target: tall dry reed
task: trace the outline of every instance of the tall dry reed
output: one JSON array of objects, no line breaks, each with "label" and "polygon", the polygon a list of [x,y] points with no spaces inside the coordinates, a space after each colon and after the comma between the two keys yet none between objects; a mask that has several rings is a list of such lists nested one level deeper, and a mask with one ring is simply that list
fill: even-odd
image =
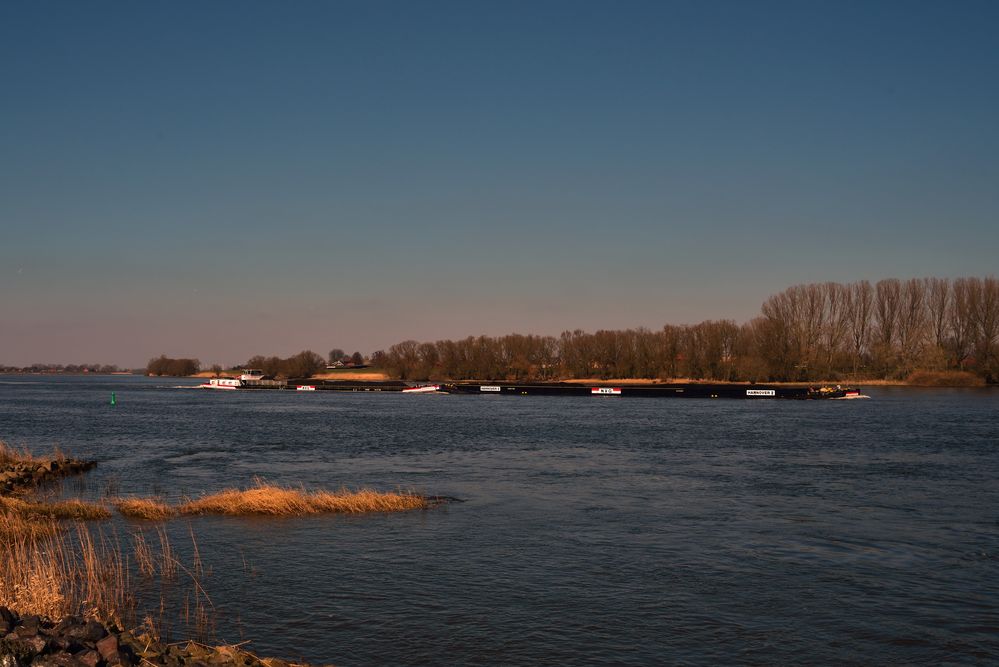
[{"label": "tall dry reed", "polygon": [[11,565],[0,569],[0,606],[6,606],[21,614],[36,614],[58,619],[74,613],[108,622],[120,622],[134,610],[134,598],[130,592],[128,568],[117,544],[100,532],[94,534],[85,524],[77,524],[74,531],[62,531],[53,519],[29,521],[5,513],[0,518],[0,562]]},{"label": "tall dry reed", "polygon": [[[77,615],[122,625],[135,621],[138,603],[136,590],[160,595],[160,619],[163,626],[164,596],[180,596],[185,579],[178,581],[178,572],[184,572],[192,583],[196,601],[203,607],[211,602],[199,579],[202,568],[199,551],[192,535],[196,558],[192,568],[187,568],[179,561],[165,530],[161,526],[152,542],[141,532],[134,534],[131,549],[123,549],[118,538],[80,522],[68,524],[47,516],[11,511],[11,498],[0,498],[0,604],[22,615],[39,615],[58,620],[68,615]],[[131,579],[132,572],[138,572],[147,582],[137,587]],[[199,626],[204,621],[196,616]]]},{"label": "tall dry reed", "polygon": [[54,449],[52,454],[44,457],[39,457],[32,455],[26,447],[19,449],[0,439],[0,468],[12,465],[29,464],[33,464],[52,461],[61,461],[65,460],[65,455],[57,448]]}]

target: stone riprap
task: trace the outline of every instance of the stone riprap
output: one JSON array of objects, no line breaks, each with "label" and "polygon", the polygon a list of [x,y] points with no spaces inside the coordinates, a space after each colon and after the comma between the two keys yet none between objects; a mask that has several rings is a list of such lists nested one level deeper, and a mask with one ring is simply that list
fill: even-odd
[{"label": "stone riprap", "polygon": [[0,667],[137,667],[141,665],[152,665],[168,667],[186,667],[222,665],[232,665],[242,667],[292,667],[297,664],[275,659],[257,657],[235,646],[221,646],[211,647],[193,642],[165,644],[144,633],[139,634],[78,617],[67,617],[56,623],[37,616],[21,617],[4,607],[0,607]]},{"label": "stone riprap", "polygon": [[94,468],[97,464],[93,461],[87,461],[65,458],[54,458],[49,460],[39,461],[20,461],[5,463],[0,463],[0,493],[10,493],[32,487],[42,483],[63,477],[82,473]]}]

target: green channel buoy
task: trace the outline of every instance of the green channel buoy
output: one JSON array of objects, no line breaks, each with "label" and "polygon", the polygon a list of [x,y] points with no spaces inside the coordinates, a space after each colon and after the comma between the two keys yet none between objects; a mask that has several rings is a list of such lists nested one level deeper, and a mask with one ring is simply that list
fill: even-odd
[{"label": "green channel buoy", "polygon": [[112,391],[111,394],[110,405],[115,406],[116,404],[116,396],[114,391]]}]

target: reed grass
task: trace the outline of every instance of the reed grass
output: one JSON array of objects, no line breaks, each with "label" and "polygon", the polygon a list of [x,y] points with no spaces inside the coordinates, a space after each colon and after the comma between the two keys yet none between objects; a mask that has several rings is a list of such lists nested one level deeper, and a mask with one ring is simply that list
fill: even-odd
[{"label": "reed grass", "polygon": [[138,570],[141,575],[148,578],[152,578],[156,571],[156,566],[152,550],[148,542],[146,541],[144,533],[140,532],[136,532],[133,536],[133,556]]},{"label": "reed grass", "polygon": [[423,496],[406,492],[382,492],[369,489],[330,491],[312,491],[268,484],[258,480],[255,486],[247,489],[228,489],[171,506],[158,499],[148,498],[117,499],[112,503],[122,515],[131,518],[150,520],[164,520],[183,515],[216,515],[239,516],[257,515],[280,516],[300,516],[327,513],[357,513],[406,511],[429,508],[432,504]]},{"label": "reed grass", "polygon": [[[199,557],[191,569],[184,566],[178,559],[164,529],[160,528],[152,541],[138,531],[130,550],[123,548],[117,537],[110,537],[81,521],[70,527],[65,523],[49,517],[36,517],[0,510],[0,607],[7,607],[21,615],[40,615],[57,621],[71,614],[121,626],[135,621],[138,604],[136,590],[160,591],[160,627],[164,625],[165,595],[180,594],[185,588],[178,579],[179,571],[190,577],[196,603],[193,618],[199,630],[210,625],[209,608],[214,609],[199,579],[202,568]],[[135,587],[130,577],[136,572],[149,581],[143,586]],[[199,550],[192,534],[195,553]]]},{"label": "reed grass", "polygon": [[267,484],[259,481],[256,486],[245,490],[229,489],[183,503],[176,509],[182,515],[202,515],[209,514],[235,516],[258,515],[283,516],[300,516],[327,513],[355,513],[408,511],[429,508],[430,504],[424,496],[406,492],[381,492],[369,489],[331,491],[310,491]]},{"label": "reed grass", "polygon": [[[35,614],[55,619],[76,614],[112,623],[120,623],[134,607],[134,598],[130,591],[128,569],[120,548],[101,533],[94,535],[84,523],[77,524],[75,531],[61,531],[54,519],[45,519],[39,527],[8,513],[0,519],[0,562],[17,565],[0,568],[0,606],[7,607],[20,614]],[[2,525],[19,520],[30,525],[27,529],[3,531]]]},{"label": "reed grass", "polygon": [[0,509],[0,555],[3,554],[2,544],[14,540],[34,540],[44,536],[51,535],[58,531],[59,527],[55,521],[41,521],[27,519],[22,515]]},{"label": "reed grass", "polygon": [[51,455],[40,457],[32,455],[26,447],[19,449],[0,439],[0,468],[13,465],[33,464],[46,463],[52,461],[64,461],[66,457],[58,448],[54,449]]},{"label": "reed grass", "polygon": [[111,502],[120,514],[128,518],[156,521],[162,521],[177,516],[177,510],[157,499],[147,498],[119,498]]},{"label": "reed grass", "polygon": [[9,514],[18,515],[26,519],[37,519],[44,518],[56,520],[70,520],[81,521],[109,519],[112,515],[110,511],[106,506],[86,502],[75,499],[48,502],[25,500],[20,498],[0,496],[0,511]]},{"label": "reed grass", "polygon": [[166,532],[161,526],[157,531],[157,536],[159,540],[160,548],[159,570],[161,578],[165,580],[171,580],[176,578],[179,562],[175,557]]}]

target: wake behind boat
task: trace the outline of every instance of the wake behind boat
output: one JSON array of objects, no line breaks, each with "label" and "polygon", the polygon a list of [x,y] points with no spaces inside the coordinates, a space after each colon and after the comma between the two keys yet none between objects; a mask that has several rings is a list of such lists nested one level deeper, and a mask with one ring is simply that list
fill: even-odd
[{"label": "wake behind boat", "polygon": [[439,393],[442,385],[434,384],[432,385],[423,385],[410,387],[400,390],[404,393]]}]

